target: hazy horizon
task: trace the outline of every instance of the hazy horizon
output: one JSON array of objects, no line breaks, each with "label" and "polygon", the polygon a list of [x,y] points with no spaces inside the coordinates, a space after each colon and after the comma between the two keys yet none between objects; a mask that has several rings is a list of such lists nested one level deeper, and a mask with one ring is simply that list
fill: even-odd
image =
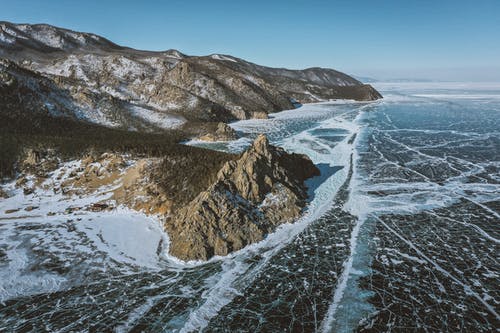
[{"label": "hazy horizon", "polygon": [[491,82],[500,83],[500,66],[498,67],[478,67],[436,68],[402,69],[368,69],[364,71],[360,71],[356,70],[349,73],[354,76],[368,78],[382,81],[405,80],[447,82]]},{"label": "hazy horizon", "polygon": [[452,1],[405,3],[386,1],[382,4],[363,1],[352,3],[341,1],[279,1],[271,3],[260,1],[240,4],[227,1],[201,2],[168,1],[160,3],[153,1],[88,1],[84,3],[70,3],[58,0],[43,2],[34,1],[12,2],[0,0],[2,8],[1,20],[17,23],[44,23],[74,30],[95,33],[122,45],[138,49],[157,50],[177,49],[189,55],[228,54],[262,65],[298,69],[313,67],[333,68],[355,76],[370,77],[381,80],[394,79],[424,79],[436,81],[500,81],[500,48],[496,34],[500,29],[500,1]]}]

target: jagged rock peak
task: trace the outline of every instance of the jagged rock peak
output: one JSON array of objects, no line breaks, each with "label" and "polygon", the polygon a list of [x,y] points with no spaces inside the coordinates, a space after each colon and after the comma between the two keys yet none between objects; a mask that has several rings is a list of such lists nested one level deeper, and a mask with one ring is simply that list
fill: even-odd
[{"label": "jagged rock peak", "polygon": [[263,155],[268,155],[269,151],[269,141],[266,135],[264,134],[259,134],[257,138],[255,140],[252,145],[252,149],[258,154]]},{"label": "jagged rock peak", "polygon": [[259,135],[248,150],[237,160],[227,162],[218,173],[217,180],[188,204],[173,214],[172,218],[166,221],[165,227],[171,240],[169,252],[182,260],[206,260],[215,255],[226,255],[247,245],[261,240],[282,223],[291,222],[299,216],[306,203],[307,193],[304,181],[308,178],[320,174],[318,170],[307,156],[287,153],[281,148],[272,146],[265,135]]}]

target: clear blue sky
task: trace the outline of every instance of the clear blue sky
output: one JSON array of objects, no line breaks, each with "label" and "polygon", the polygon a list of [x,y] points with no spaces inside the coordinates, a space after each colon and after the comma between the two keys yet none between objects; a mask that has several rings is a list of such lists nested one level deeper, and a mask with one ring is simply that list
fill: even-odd
[{"label": "clear blue sky", "polygon": [[196,1],[60,0],[0,0],[0,19],[20,23],[47,23],[80,31],[92,32],[106,37],[119,44],[141,49],[160,50],[174,48],[188,54],[201,55],[216,53],[230,54],[264,65],[297,68],[317,66],[335,68],[353,74],[380,77],[423,77],[449,79],[500,80],[500,0],[459,0],[339,1],[297,1],[247,0],[220,1],[214,0]]}]

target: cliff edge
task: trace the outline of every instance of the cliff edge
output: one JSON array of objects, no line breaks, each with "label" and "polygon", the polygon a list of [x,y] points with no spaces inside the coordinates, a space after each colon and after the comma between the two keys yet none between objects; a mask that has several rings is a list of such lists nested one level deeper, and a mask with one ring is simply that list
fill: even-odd
[{"label": "cliff edge", "polygon": [[265,135],[259,135],[253,144],[239,159],[227,162],[218,173],[217,180],[188,204],[175,213],[164,224],[170,238],[170,254],[182,260],[206,260],[215,255],[226,255],[247,245],[261,240],[269,233],[275,230],[278,225],[292,221],[299,216],[306,203],[307,196],[305,180],[319,174],[318,170],[307,156],[287,153],[283,149],[270,145]]}]

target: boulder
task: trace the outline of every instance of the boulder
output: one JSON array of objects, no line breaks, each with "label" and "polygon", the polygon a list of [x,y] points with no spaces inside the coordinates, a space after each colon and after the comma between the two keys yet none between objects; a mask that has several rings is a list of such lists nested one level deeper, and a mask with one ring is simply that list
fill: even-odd
[{"label": "boulder", "polygon": [[92,203],[88,208],[89,211],[96,212],[100,212],[105,210],[109,210],[113,207],[110,207],[110,205],[103,203]]},{"label": "boulder", "polygon": [[23,210],[27,211],[31,211],[39,208],[39,206],[34,206],[30,205],[24,208],[26,209]]},{"label": "boulder", "polygon": [[26,187],[24,188],[23,189],[23,194],[25,195],[29,195],[33,193],[34,193],[34,188],[32,187]]},{"label": "boulder", "polygon": [[5,198],[3,199],[9,198],[9,194],[7,192],[0,188],[0,198]]}]

